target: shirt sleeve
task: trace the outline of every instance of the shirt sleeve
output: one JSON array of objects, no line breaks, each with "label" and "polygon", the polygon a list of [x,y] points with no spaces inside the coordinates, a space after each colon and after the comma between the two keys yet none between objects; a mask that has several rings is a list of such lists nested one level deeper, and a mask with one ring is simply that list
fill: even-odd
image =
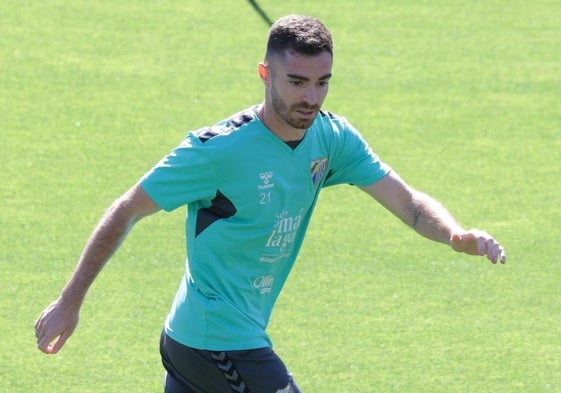
[{"label": "shirt sleeve", "polygon": [[338,121],[337,126],[335,151],[324,186],[329,186],[346,183],[359,186],[367,186],[372,184],[379,180],[391,171],[391,167],[379,159],[357,130],[351,125],[343,119]]},{"label": "shirt sleeve", "polygon": [[171,211],[181,206],[197,201],[211,199],[215,196],[217,188],[216,173],[212,162],[201,141],[194,134],[189,134],[178,147],[166,156],[141,178],[140,183],[145,192],[149,195],[159,207],[167,211]]}]

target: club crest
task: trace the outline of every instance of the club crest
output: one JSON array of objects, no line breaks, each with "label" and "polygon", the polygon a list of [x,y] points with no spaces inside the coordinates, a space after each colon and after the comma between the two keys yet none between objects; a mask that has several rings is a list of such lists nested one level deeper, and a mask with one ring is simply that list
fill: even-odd
[{"label": "club crest", "polygon": [[327,168],[328,158],[318,158],[320,159],[313,160],[311,163],[311,176],[314,187],[315,186],[319,184],[323,177]]}]

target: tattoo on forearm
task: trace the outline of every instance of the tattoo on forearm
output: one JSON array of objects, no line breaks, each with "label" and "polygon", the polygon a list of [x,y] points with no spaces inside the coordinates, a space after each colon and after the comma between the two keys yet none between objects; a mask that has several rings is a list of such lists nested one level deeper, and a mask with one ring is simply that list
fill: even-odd
[{"label": "tattoo on forearm", "polygon": [[415,210],[414,214],[413,227],[414,228],[416,228],[418,224],[418,223],[421,213],[419,210]]}]

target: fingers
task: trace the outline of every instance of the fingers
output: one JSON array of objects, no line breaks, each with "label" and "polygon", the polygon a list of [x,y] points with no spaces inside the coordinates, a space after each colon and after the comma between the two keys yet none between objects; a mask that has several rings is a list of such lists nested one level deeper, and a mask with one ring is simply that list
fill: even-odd
[{"label": "fingers", "polygon": [[495,264],[499,261],[502,265],[506,263],[506,253],[504,247],[493,238],[492,236],[485,232],[473,229],[462,234],[452,234],[450,241],[451,246],[455,251],[462,252],[472,255],[477,255],[486,256],[491,262]]},{"label": "fingers", "polygon": [[38,348],[44,352],[44,347],[40,344],[44,341],[45,333],[43,327],[42,329],[43,323],[44,311],[37,320],[35,324],[35,334],[37,342]]},{"label": "fingers", "polygon": [[60,301],[55,301],[41,313],[35,324],[35,334],[37,341],[37,345],[38,349],[47,354],[55,354],[63,347],[67,340],[73,334],[78,322],[78,308],[72,307],[65,307]]},{"label": "fingers", "polygon": [[[52,350],[61,334],[53,334],[47,326],[49,324],[45,320],[45,313],[43,312],[37,321],[35,325],[35,333],[37,344],[38,349],[45,353],[50,354],[57,353]],[[57,352],[61,346],[57,344]]]},{"label": "fingers", "polygon": [[507,260],[507,258],[506,251],[501,247],[502,250],[501,251],[499,257],[500,262],[503,264],[505,264]]},{"label": "fingers", "polygon": [[69,335],[64,332],[59,335],[52,340],[50,335],[45,335],[39,340],[38,338],[38,348],[43,352],[47,354],[54,354],[58,353],[61,348],[63,347],[69,336]]},{"label": "fingers", "polygon": [[485,242],[485,246],[484,251],[482,255],[486,255],[491,262],[495,264],[499,261],[502,265],[506,263],[506,253],[503,247],[497,242],[492,237]]},{"label": "fingers", "polygon": [[52,354],[52,344],[55,340],[51,340],[44,335],[41,335],[37,340],[37,345],[38,349],[47,354]]},{"label": "fingers", "polygon": [[55,330],[46,328],[44,324],[37,328],[35,332],[37,341],[37,345],[38,349],[47,354],[56,354],[60,350],[67,340],[70,335],[66,330],[59,332]]},{"label": "fingers", "polygon": [[488,233],[484,232],[480,232],[478,239],[478,248],[479,254],[485,256],[495,265],[498,261],[502,264],[506,264],[506,253],[503,247],[492,237]]}]

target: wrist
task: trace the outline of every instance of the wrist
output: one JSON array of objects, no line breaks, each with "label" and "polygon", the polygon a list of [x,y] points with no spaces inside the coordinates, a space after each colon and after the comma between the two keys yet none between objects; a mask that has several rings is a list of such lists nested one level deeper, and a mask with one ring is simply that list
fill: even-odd
[{"label": "wrist", "polygon": [[71,287],[65,287],[61,293],[59,297],[59,301],[60,303],[69,307],[80,308],[84,300],[85,296],[85,292],[75,290]]}]

